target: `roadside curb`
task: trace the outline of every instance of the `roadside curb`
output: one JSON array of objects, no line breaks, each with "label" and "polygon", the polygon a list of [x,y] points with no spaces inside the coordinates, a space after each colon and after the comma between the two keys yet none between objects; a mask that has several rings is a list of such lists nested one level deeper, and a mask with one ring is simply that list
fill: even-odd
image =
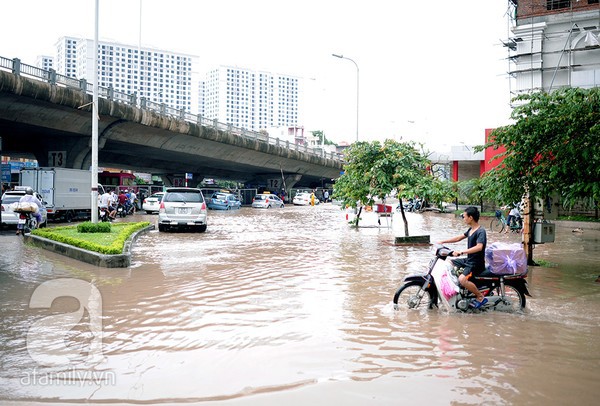
[{"label": "roadside curb", "polygon": [[130,266],[131,262],[131,248],[138,236],[155,228],[156,227],[152,224],[133,233],[127,240],[124,245],[122,254],[104,254],[83,249],[35,235],[27,234],[24,237],[26,242],[32,245],[63,255],[70,257],[77,260],[101,267],[110,268],[125,268]]}]

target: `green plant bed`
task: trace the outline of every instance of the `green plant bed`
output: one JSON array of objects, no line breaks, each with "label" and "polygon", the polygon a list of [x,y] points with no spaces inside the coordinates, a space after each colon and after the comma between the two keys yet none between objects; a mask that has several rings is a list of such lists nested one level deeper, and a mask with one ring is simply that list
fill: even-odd
[{"label": "green plant bed", "polygon": [[586,216],[580,215],[573,215],[571,216],[560,216],[559,215],[558,220],[572,221],[595,222],[600,222],[600,219],[596,219],[593,217]]},{"label": "green plant bed", "polygon": [[70,245],[87,250],[97,252],[104,254],[121,254],[126,240],[135,232],[149,225],[149,222],[138,222],[136,223],[115,223],[111,225],[110,232],[78,232],[77,226],[67,226],[51,228],[37,229],[32,232],[32,234],[55,241]]}]

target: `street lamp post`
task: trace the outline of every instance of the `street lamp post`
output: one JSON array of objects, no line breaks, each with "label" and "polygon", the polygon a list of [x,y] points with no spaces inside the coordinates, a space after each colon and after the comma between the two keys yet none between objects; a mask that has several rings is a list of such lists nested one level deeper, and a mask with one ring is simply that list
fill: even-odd
[{"label": "street lamp post", "polygon": [[353,60],[342,55],[334,54],[331,55],[337,58],[344,59],[351,61],[355,66],[356,68],[356,140],[358,143],[359,137],[359,68],[356,62]]},{"label": "street lamp post", "polygon": [[99,0],[95,0],[95,17],[94,30],[93,53],[93,92],[92,115],[92,148],[91,167],[91,220],[94,224],[98,222],[98,136],[98,116],[99,112],[98,107],[98,70],[97,63],[98,57],[99,27]]}]

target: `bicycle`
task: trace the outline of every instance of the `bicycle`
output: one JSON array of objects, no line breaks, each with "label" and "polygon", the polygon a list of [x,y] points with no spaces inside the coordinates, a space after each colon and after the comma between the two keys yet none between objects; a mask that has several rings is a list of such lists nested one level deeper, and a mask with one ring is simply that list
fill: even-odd
[{"label": "bicycle", "polygon": [[495,218],[491,220],[490,225],[490,232],[497,232],[502,233],[507,226],[511,232],[521,232],[523,227],[522,222],[522,218],[518,218],[513,221],[510,225],[507,223],[507,219],[501,210],[496,210],[495,214]]}]

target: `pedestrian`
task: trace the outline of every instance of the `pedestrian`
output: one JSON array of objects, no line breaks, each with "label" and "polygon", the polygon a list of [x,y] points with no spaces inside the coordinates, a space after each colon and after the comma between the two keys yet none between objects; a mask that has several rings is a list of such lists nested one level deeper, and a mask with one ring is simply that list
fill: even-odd
[{"label": "pedestrian", "polygon": [[329,199],[329,194],[328,190],[325,190],[323,194],[324,202],[324,203],[328,203]]}]

